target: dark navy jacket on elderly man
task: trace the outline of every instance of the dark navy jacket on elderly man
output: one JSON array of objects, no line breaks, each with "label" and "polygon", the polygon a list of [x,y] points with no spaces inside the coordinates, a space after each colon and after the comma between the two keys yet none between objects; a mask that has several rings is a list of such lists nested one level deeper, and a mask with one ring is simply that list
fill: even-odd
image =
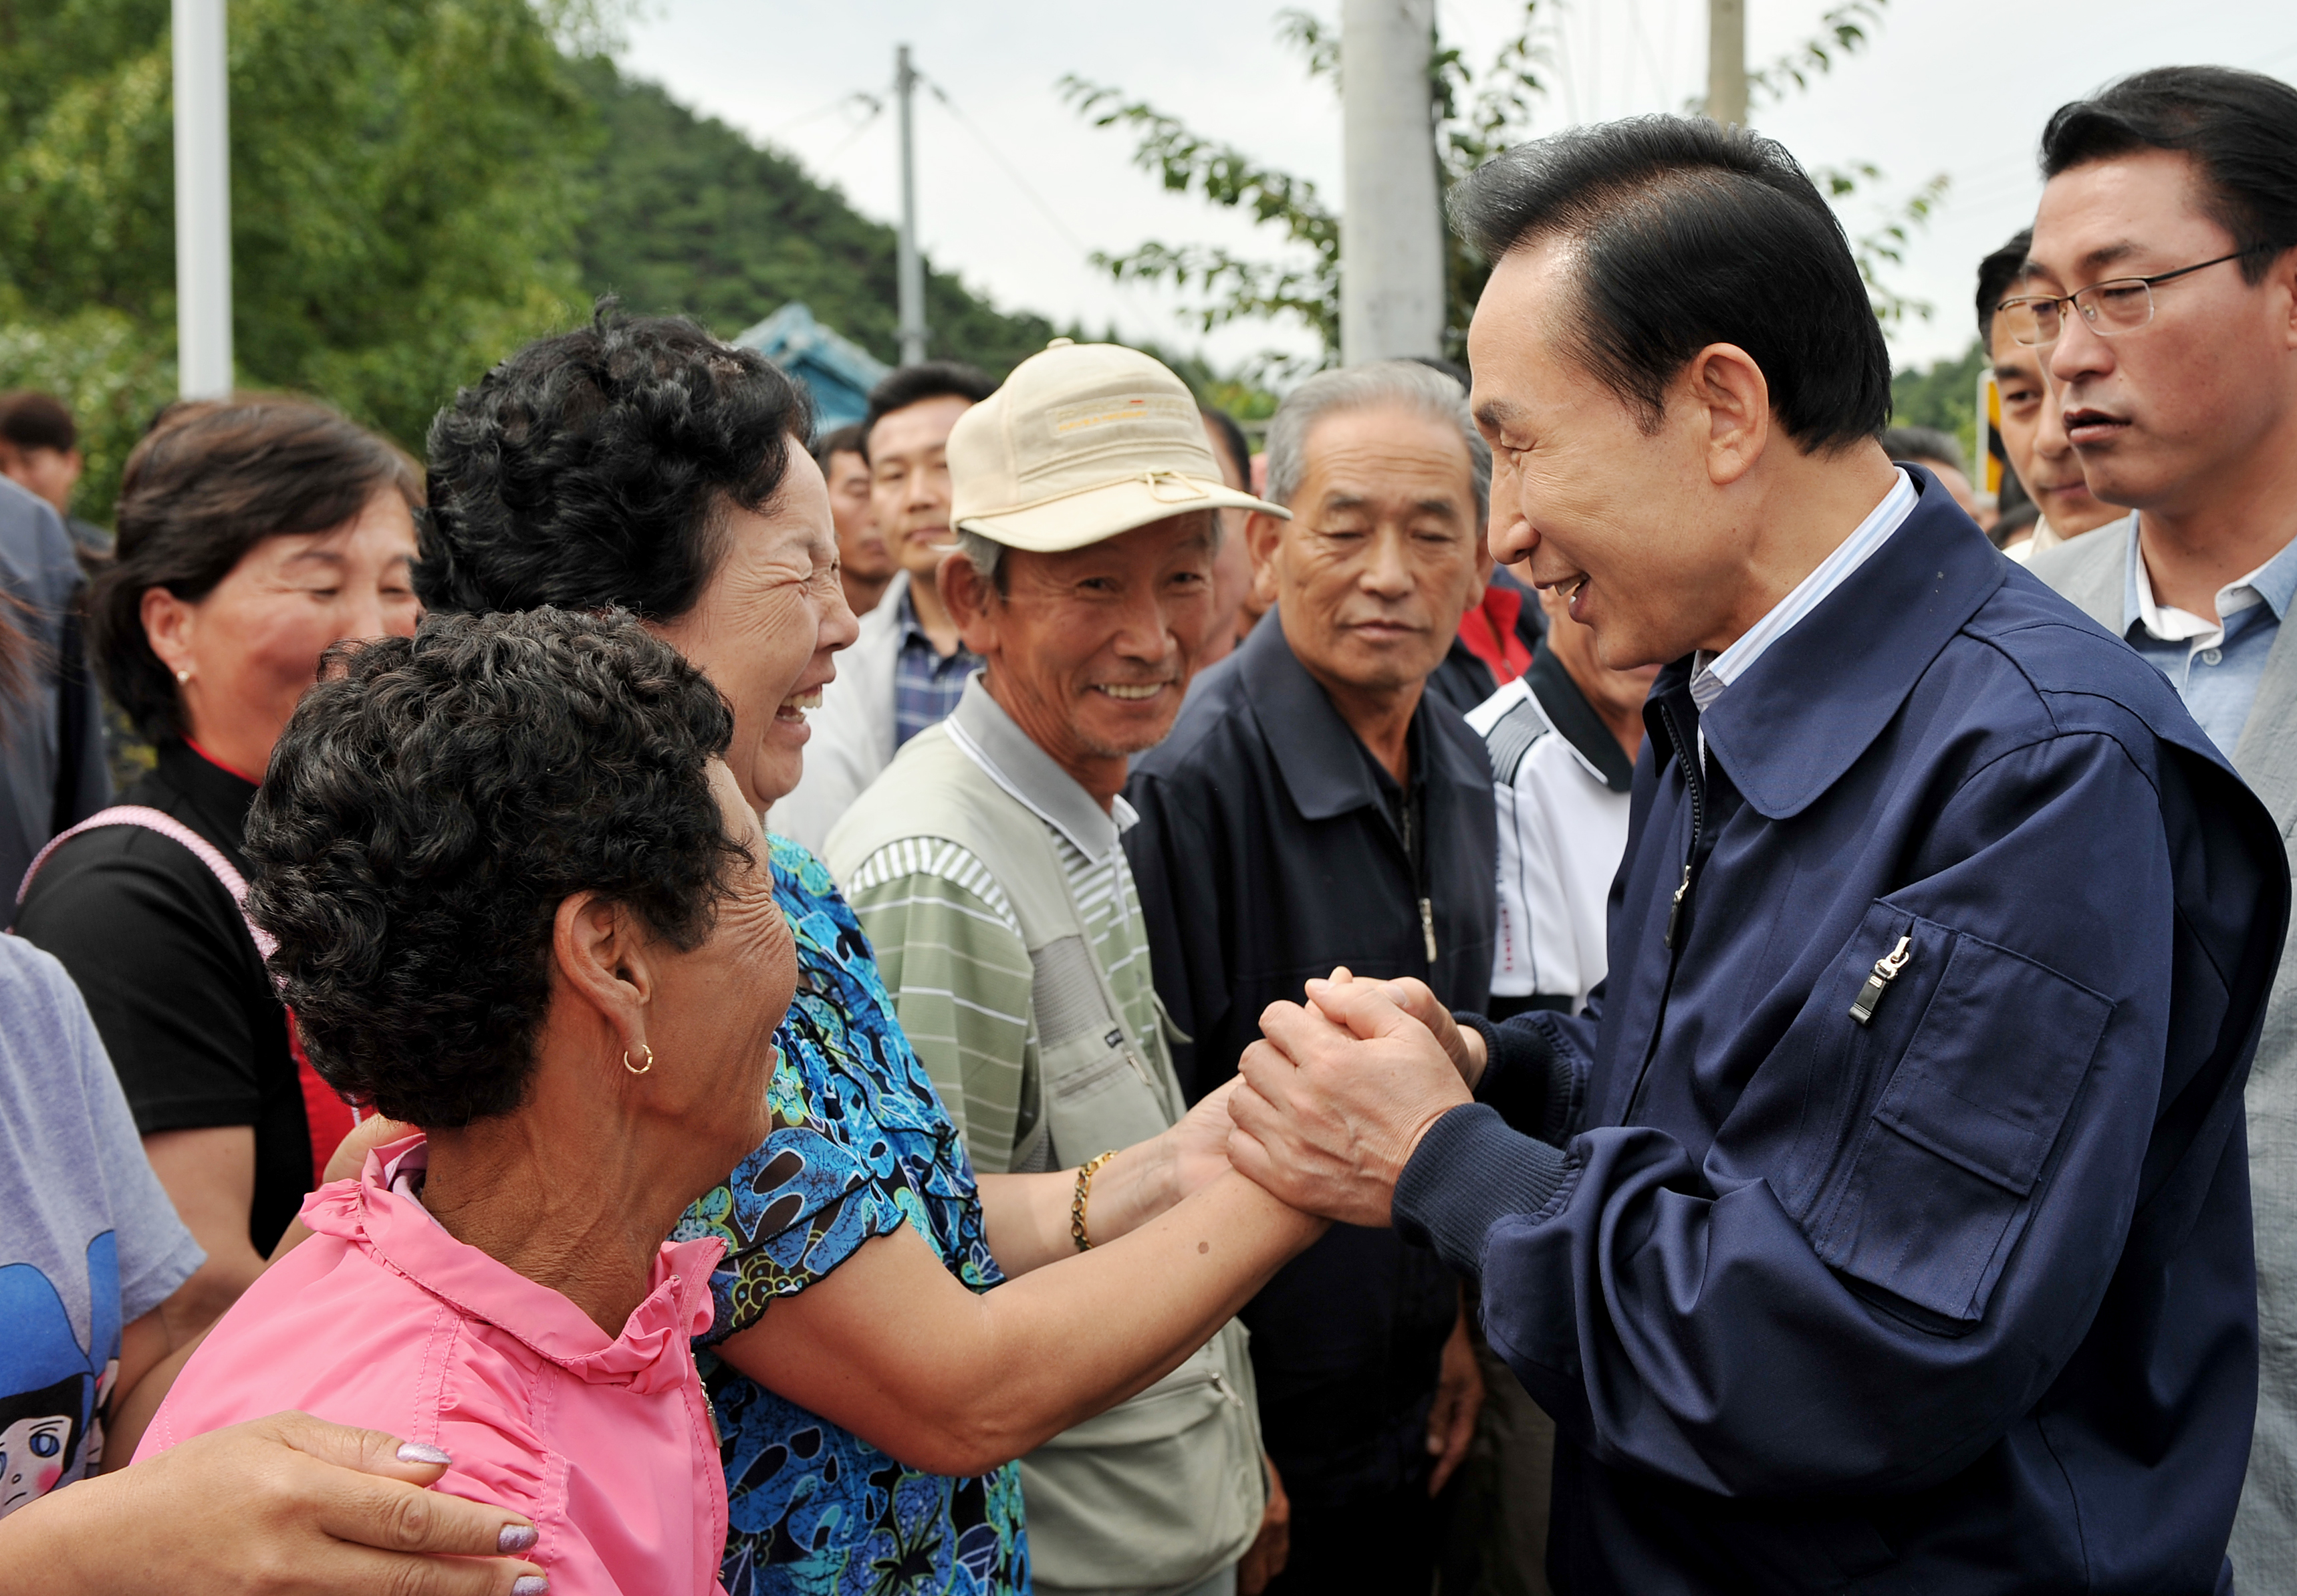
[{"label": "dark navy jacket on elderly man", "polygon": [[[1135,764],[1126,795],[1141,818],[1124,839],[1140,888],[1159,997],[1189,1041],[1175,1049],[1177,1072],[1192,1103],[1231,1077],[1270,1001],[1301,997],[1305,982],[1344,963],[1372,977],[1420,976],[1447,1003],[1479,1009],[1486,1004],[1496,912],[1496,825],[1488,759],[1479,737],[1433,693],[1423,694],[1410,727],[1408,788],[1379,766],[1292,650],[1272,611],[1233,654],[1197,679],[1170,736]],[[1240,1315],[1250,1330],[1265,1441],[1299,1513],[1309,1517],[1383,1496],[1425,1502],[1427,1422],[1445,1343],[1461,1311],[1457,1279],[1434,1254],[1385,1230],[1339,1224],[1278,1273]]]},{"label": "dark navy jacket on elderly man", "polygon": [[2230,1586],[2223,1553],[2244,1468],[2256,1386],[2254,1285],[2241,1091],[2288,914],[2288,876],[2273,824],[2147,663],[1996,554],[1925,473],[1905,522],[1716,695],[1682,660],[1656,681],[1609,933],[1610,981],[1584,1018],[1540,1012],[1484,1029],[1489,1061],[1478,1097],[1429,1128],[1395,1189],[1395,1221],[1482,1281],[1488,1337],[1560,1428],[1551,1566],[1570,1592],[2209,1592]]}]

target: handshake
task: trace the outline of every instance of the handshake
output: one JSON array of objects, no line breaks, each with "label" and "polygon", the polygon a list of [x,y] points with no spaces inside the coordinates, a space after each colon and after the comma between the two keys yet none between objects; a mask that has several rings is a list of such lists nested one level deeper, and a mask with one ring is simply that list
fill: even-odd
[{"label": "handshake", "polygon": [[1183,1196],[1233,1167],[1296,1209],[1342,1222],[1387,1227],[1395,1183],[1425,1132],[1446,1112],[1469,1103],[1486,1064],[1481,1034],[1461,1027],[1420,980],[1359,981],[1342,967],[1329,978],[1306,983],[1306,1003],[1275,1002],[1260,1016],[1264,1038],[1244,1051],[1238,1077],[1205,1098],[1175,1131]]}]

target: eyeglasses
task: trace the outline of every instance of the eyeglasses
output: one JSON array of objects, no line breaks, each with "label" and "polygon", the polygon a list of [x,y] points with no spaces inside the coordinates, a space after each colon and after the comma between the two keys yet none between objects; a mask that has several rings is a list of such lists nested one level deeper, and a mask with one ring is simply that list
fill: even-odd
[{"label": "eyeglasses", "polygon": [[2014,343],[2025,347],[2045,347],[2055,343],[2062,328],[2062,308],[2070,303],[2078,309],[2087,325],[2100,337],[2113,337],[2145,326],[2153,317],[2153,286],[2255,253],[2264,246],[2252,246],[2178,270],[2151,276],[2115,278],[2095,284],[2065,296],[2026,296],[2003,300],[1996,314],[2005,318]]}]

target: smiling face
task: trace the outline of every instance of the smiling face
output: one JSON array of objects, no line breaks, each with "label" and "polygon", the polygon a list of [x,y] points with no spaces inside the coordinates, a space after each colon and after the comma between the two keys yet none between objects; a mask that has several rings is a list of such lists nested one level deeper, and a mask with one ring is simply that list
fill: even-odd
[{"label": "smiling face", "polygon": [[988,684],[998,702],[1030,737],[1103,802],[1122,785],[1127,756],[1152,747],[1168,734],[1204,649],[1213,608],[1213,534],[1207,512],[1166,518],[1077,549],[1049,555],[1010,549],[1002,558],[1003,594],[979,577],[961,555],[951,556],[942,588],[968,646],[988,661]]},{"label": "smiling face", "polygon": [[821,687],[836,676],[832,655],[852,642],[859,629],[837,578],[837,547],[821,473],[794,441],[783,485],[760,511],[726,506],[720,562],[696,604],[685,614],[654,629],[705,674],[733,707],[736,728],[726,761],[746,799],[758,813],[794,788],[803,772],[803,751],[810,735],[804,711],[819,706]]},{"label": "smiling face", "polygon": [[944,395],[924,399],[879,417],[869,432],[872,506],[875,521],[898,564],[917,581],[929,583],[951,541],[950,517],[952,489],[945,452],[950,432],[973,402],[960,396]]},{"label": "smiling face", "polygon": [[794,998],[796,978],[795,943],[786,918],[775,900],[767,840],[747,795],[725,763],[713,759],[707,769],[729,836],[748,849],[752,860],[729,863],[729,896],[719,903],[708,937],[689,951],[656,944],[651,962],[657,980],[648,1008],[646,1039],[659,1057],[678,1060],[680,1067],[649,1082],[650,1090],[675,1088],[677,1095],[661,1107],[691,1126],[696,1138],[716,1149],[709,1166],[722,1172],[760,1144],[769,1132],[767,1088],[776,1057],[773,1037]]},{"label": "smiling face", "polygon": [[1672,390],[1657,427],[1648,432],[1618,396],[1557,347],[1557,336],[1577,293],[1566,251],[1550,240],[1509,251],[1494,267],[1470,325],[1471,404],[1495,458],[1491,551],[1535,586],[1560,590],[1570,618],[1593,629],[1598,658],[1612,670],[1665,663],[1733,630],[1747,604],[1749,536],[1710,479],[1708,414]]},{"label": "smiling face", "polygon": [[[2284,251],[2260,284],[2246,280],[2241,261],[2226,261],[2153,287],[2152,322],[2104,339],[2078,314],[2065,314],[2056,343],[2042,350],[2068,436],[2092,492],[2106,502],[2177,514],[2234,491],[2267,460],[2285,457],[2297,414],[2297,251]],[[2035,270],[2026,292],[2062,296],[2104,279],[2174,272],[2233,252],[2239,242],[2206,212],[2201,169],[2184,153],[2151,150],[2072,168],[2048,181],[2038,212],[2030,253]]]},{"label": "smiling face", "polygon": [[315,679],[321,652],[338,640],[412,635],[421,613],[409,577],[416,546],[411,512],[396,490],[385,489],[372,496],[353,520],[331,531],[268,537],[256,543],[206,596],[188,603],[157,587],[143,595],[142,617],[148,640],[161,662],[178,676],[178,691],[191,739],[228,766],[259,777],[294,707]]},{"label": "smiling face", "polygon": [[1466,443],[1453,427],[1407,409],[1384,406],[1329,414],[1311,426],[1303,440],[1303,470],[1290,503],[1291,522],[1255,514],[1249,523],[1255,563],[1273,592],[1284,636],[1305,669],[1330,689],[1377,696],[1416,692],[1450,648],[1462,614],[1481,591],[1473,468]]},{"label": "smiling face", "polygon": [[2042,366],[2043,350],[2018,345],[2010,334],[2008,318],[1997,317],[1991,328],[1991,356],[2001,403],[2000,435],[2012,469],[2052,528],[2063,537],[2076,536],[2120,516],[2124,510],[2103,503],[2088,491],[2080,460],[2067,440],[2060,410]]}]

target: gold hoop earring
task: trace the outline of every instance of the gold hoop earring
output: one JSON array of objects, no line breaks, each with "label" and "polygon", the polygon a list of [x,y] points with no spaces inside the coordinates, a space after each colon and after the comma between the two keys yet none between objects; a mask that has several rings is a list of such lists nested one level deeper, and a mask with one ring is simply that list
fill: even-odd
[{"label": "gold hoop earring", "polygon": [[654,1065],[655,1060],[650,1046],[643,1042],[639,1045],[646,1061],[643,1067],[635,1067],[630,1065],[628,1051],[624,1051],[622,1056],[622,1061],[625,1070],[635,1075],[642,1075],[649,1072]]}]

